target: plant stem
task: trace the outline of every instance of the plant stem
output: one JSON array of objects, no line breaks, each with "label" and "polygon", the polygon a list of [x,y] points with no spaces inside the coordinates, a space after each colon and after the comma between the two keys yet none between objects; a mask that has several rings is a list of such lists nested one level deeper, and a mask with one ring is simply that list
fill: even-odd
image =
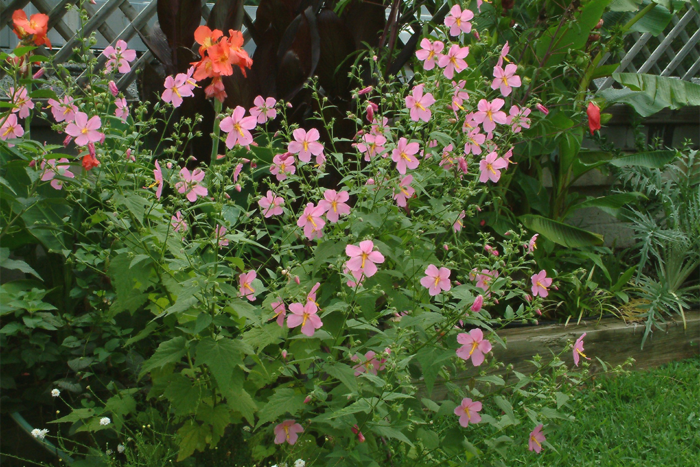
[{"label": "plant stem", "polygon": [[220,128],[220,114],[222,110],[222,102],[215,98],[213,102],[214,104],[215,117],[213,133],[212,146],[211,154],[210,159],[210,164],[215,161],[218,153],[219,142]]}]

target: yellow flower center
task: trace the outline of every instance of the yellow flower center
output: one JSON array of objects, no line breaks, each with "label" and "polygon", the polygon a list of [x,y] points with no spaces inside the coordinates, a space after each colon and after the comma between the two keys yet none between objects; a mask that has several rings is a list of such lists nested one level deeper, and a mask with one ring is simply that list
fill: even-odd
[{"label": "yellow flower center", "polygon": [[474,341],[472,345],[472,347],[469,353],[470,357],[474,351],[475,351],[478,346],[478,342]]},{"label": "yellow flower center", "polygon": [[311,215],[307,215],[307,220],[312,224],[314,228],[317,228],[317,224],[314,221],[312,216]]}]

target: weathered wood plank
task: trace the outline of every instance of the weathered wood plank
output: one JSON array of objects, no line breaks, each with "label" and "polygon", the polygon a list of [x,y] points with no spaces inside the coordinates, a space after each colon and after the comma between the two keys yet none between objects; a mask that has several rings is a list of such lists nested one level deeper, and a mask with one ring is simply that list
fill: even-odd
[{"label": "weathered wood plank", "polygon": [[[595,357],[613,365],[623,364],[630,356],[636,360],[633,368],[637,370],[651,368],[673,361],[689,358],[700,354],[700,311],[686,312],[687,326],[685,330],[682,321],[670,322],[663,326],[664,331],[656,330],[647,340],[643,349],[640,348],[644,329],[644,324],[627,324],[616,318],[603,319],[599,322],[583,322],[579,325],[555,325],[508,329],[499,332],[499,336],[506,341],[507,349],[495,344],[492,357],[506,365],[512,365],[514,370],[527,375],[533,372],[536,367],[527,361],[539,354],[545,362],[551,361],[552,355],[559,353],[582,334],[587,332],[584,342],[585,354],[589,357],[592,371],[600,371],[601,368]],[[462,386],[480,374],[480,368],[473,368],[468,362],[469,370],[451,381]],[[447,396],[447,390],[444,385],[437,382],[432,395],[434,400],[439,400]],[[567,365],[573,365],[573,355],[568,349],[561,357]],[[504,370],[490,372],[503,375]]]},{"label": "weathered wood plank", "polygon": [[13,14],[15,10],[24,8],[29,2],[29,0],[14,0],[0,11],[0,26],[10,23]]}]

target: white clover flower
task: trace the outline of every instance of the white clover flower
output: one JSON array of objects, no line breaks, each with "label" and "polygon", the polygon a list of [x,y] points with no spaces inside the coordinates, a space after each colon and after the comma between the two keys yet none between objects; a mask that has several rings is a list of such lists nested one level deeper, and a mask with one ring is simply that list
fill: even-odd
[{"label": "white clover flower", "polygon": [[294,467],[305,467],[305,461],[301,459],[297,459],[294,464]]},{"label": "white clover flower", "polygon": [[113,452],[111,449],[107,449],[106,451],[106,455],[110,456],[111,454],[112,456]]},{"label": "white clover flower", "polygon": [[106,417],[104,417],[100,419],[100,425],[105,426],[109,425],[111,422],[110,418]]},{"label": "white clover flower", "polygon": [[120,453],[123,453],[125,450],[125,446],[121,444],[120,443],[117,447],[117,451]]},{"label": "white clover flower", "polygon": [[44,439],[49,430],[47,429],[36,429],[36,428],[32,430],[31,434],[36,438],[40,439]]},{"label": "white clover flower", "polygon": [[51,396],[55,398],[60,396],[60,390],[58,389],[53,389],[51,392]]}]

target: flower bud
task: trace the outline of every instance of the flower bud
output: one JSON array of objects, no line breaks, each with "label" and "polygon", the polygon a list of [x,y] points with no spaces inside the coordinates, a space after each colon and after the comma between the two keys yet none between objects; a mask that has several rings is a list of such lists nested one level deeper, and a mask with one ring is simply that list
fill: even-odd
[{"label": "flower bud", "polygon": [[482,295],[478,295],[475,300],[471,308],[472,313],[473,312],[479,312],[481,309],[483,305],[483,301],[484,299]]},{"label": "flower bud", "polygon": [[536,108],[541,112],[547,115],[549,114],[549,110],[543,105],[541,103],[537,103],[539,104],[536,104]]},{"label": "flower bud", "polygon": [[36,162],[37,161],[34,160],[30,161],[29,166],[30,167],[34,168],[36,164]]},{"label": "flower bud", "polygon": [[172,169],[173,165],[172,162],[168,162],[167,161],[166,166],[168,169]]},{"label": "flower bud", "polygon": [[291,103],[289,102],[287,102],[286,105],[286,107],[291,109],[293,107]]},{"label": "flower bud", "polygon": [[284,360],[286,360],[287,356],[288,355],[287,350],[282,350],[281,355]]},{"label": "flower bud", "polygon": [[373,86],[368,86],[357,92],[358,95],[363,95],[368,93],[372,91],[373,90]]},{"label": "flower bud", "polygon": [[66,137],[63,143],[64,147],[67,147],[70,143],[72,140],[72,135],[71,137],[70,135]]},{"label": "flower bud", "polygon": [[40,79],[44,74],[45,70],[42,66],[32,77],[34,79]]},{"label": "flower bud", "polygon": [[443,247],[445,251],[449,251],[449,246],[446,244],[444,244]]},{"label": "flower bud", "polygon": [[109,89],[111,93],[114,97],[117,97],[119,93],[119,90],[115,82],[114,81],[110,81],[108,84]]},{"label": "flower bud", "polygon": [[236,184],[235,187],[236,191],[241,192],[242,188],[240,184]]},{"label": "flower bud", "polygon": [[373,178],[369,178],[366,183],[366,185],[375,185],[375,180]]},{"label": "flower bud", "polygon": [[294,280],[298,286],[300,284],[300,280],[299,276],[296,276],[295,275]]},{"label": "flower bud", "polygon": [[305,404],[309,404],[307,403],[311,402],[312,398],[309,394],[308,397],[307,395],[303,402]]},{"label": "flower bud", "polygon": [[536,309],[535,311],[538,316],[541,316],[542,314],[540,309]]}]

